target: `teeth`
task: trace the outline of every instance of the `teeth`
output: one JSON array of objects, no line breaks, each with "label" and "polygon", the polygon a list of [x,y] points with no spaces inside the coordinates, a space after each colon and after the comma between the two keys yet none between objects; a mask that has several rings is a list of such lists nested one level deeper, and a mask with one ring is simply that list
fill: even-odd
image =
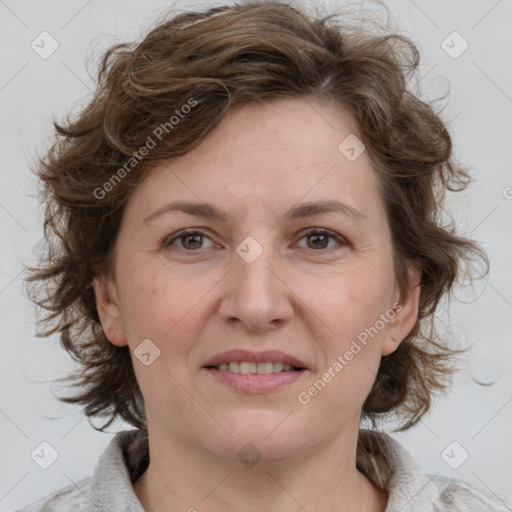
[{"label": "teeth", "polygon": [[273,370],[274,372],[278,372],[282,371],[284,367],[283,363],[273,363]]},{"label": "teeth", "polygon": [[242,374],[253,374],[257,373],[257,364],[254,362],[240,362],[239,366],[241,375]]},{"label": "teeth", "polygon": [[269,362],[265,363],[258,363],[256,369],[257,373],[260,374],[269,374],[273,372],[273,363]]},{"label": "teeth", "polygon": [[231,372],[245,374],[261,374],[261,375],[273,373],[278,373],[282,371],[292,371],[294,367],[288,364],[268,362],[257,363],[253,362],[230,362],[228,363],[222,363],[217,366],[218,370],[226,371],[227,370]]}]

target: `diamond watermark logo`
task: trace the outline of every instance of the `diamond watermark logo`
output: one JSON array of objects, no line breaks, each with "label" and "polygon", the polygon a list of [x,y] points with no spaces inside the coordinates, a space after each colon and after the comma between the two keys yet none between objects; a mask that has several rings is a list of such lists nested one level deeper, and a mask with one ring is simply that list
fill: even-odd
[{"label": "diamond watermark logo", "polygon": [[59,455],[57,451],[49,442],[43,441],[33,450],[31,454],[31,458],[43,469],[47,469],[58,459]]},{"label": "diamond watermark logo", "polygon": [[460,33],[454,31],[447,36],[441,43],[441,47],[445,52],[449,56],[453,59],[457,59],[467,50],[469,46],[468,42],[464,39]]},{"label": "diamond watermark logo", "polygon": [[31,44],[31,48],[43,59],[47,59],[58,49],[59,45],[57,41],[47,32],[43,31],[33,40]]},{"label": "diamond watermark logo", "polygon": [[237,452],[237,457],[243,465],[250,468],[260,461],[262,457],[262,454],[258,448],[252,443],[248,442]]},{"label": "diamond watermark logo", "polygon": [[48,257],[50,253],[50,244],[46,237],[42,237],[32,248],[32,253],[35,257],[39,259],[43,259]]},{"label": "diamond watermark logo", "polygon": [[457,469],[466,461],[470,454],[456,441],[452,441],[441,453],[441,458],[453,469]]},{"label": "diamond watermark logo", "polygon": [[252,263],[262,254],[263,250],[262,246],[252,237],[250,236],[246,238],[237,246],[236,251],[247,263]]},{"label": "diamond watermark logo", "polygon": [[135,348],[134,352],[135,358],[136,356],[143,365],[147,366],[151,365],[160,355],[160,350],[157,345],[153,343],[150,339],[145,339]]},{"label": "diamond watermark logo", "polygon": [[365,150],[365,146],[363,142],[354,134],[350,134],[339,144],[338,149],[349,161],[355,161]]}]

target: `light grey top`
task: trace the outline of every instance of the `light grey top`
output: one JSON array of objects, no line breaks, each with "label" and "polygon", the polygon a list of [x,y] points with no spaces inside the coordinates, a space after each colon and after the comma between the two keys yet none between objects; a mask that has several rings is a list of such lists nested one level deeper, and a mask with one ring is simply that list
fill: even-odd
[{"label": "light grey top", "polygon": [[[497,495],[488,489],[474,486],[461,480],[425,474],[401,445],[386,433],[367,430],[360,430],[360,437],[367,451],[366,457],[359,457],[360,452],[358,447],[358,466],[376,486],[380,481],[390,494],[386,512],[512,512],[512,498]],[[117,433],[100,457],[93,475],[57,491],[18,511],[24,512],[144,512],[132,485],[146,469],[149,461],[148,454],[147,431],[139,430],[129,430]]]}]

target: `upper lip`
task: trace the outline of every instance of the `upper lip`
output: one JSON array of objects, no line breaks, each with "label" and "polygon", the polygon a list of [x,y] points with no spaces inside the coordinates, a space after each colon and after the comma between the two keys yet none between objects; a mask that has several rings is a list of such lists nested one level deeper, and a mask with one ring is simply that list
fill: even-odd
[{"label": "upper lip", "polygon": [[228,351],[218,354],[207,360],[204,366],[207,367],[212,367],[217,366],[223,363],[236,362],[252,362],[259,363],[268,362],[288,364],[294,367],[301,368],[307,368],[306,364],[298,358],[280,351],[268,351],[254,352],[240,349]]}]

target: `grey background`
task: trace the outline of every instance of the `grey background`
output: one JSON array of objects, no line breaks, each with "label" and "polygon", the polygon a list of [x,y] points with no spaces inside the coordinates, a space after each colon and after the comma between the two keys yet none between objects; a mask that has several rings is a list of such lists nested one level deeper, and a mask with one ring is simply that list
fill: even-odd
[{"label": "grey background", "polygon": [[[74,367],[56,338],[44,340],[35,337],[35,310],[24,294],[21,276],[22,264],[35,262],[34,248],[42,237],[41,211],[34,196],[35,182],[29,168],[48,143],[53,118],[60,120],[73,106],[83,104],[94,86],[85,66],[94,74],[96,58],[112,43],[136,38],[170,8],[205,7],[207,2],[166,2],[153,0],[79,1],[27,1],[0,0],[0,102],[1,114],[0,221],[2,241],[0,248],[0,310],[2,330],[0,353],[0,511],[13,510],[93,473],[98,457],[116,432],[128,426],[117,422],[105,435],[94,430],[81,414],[80,407],[61,404],[51,394],[63,390],[52,381]],[[450,210],[462,231],[478,239],[489,253],[492,268],[488,278],[470,290],[456,292],[462,300],[439,318],[450,325],[460,345],[473,345],[466,370],[457,375],[449,395],[437,399],[430,414],[416,427],[402,434],[391,434],[404,445],[426,472],[464,479],[499,493],[512,494],[512,276],[510,270],[512,211],[511,137],[512,133],[512,73],[510,64],[512,4],[511,0],[451,1],[402,0],[385,2],[397,26],[417,43],[422,53],[420,88],[428,100],[444,93],[450,85],[450,95],[443,116],[451,125],[458,159],[472,168],[473,184],[466,192],[449,197]],[[30,455],[45,440],[58,452],[58,457],[48,469],[42,469]],[[55,52],[43,59],[30,46],[46,30],[59,45]],[[441,44],[458,53],[464,42],[451,34],[456,30],[470,46],[456,59],[446,53]],[[470,456],[456,469],[451,469],[463,455],[465,450]],[[478,379],[493,383],[484,387],[474,382]],[[385,16],[385,11],[376,5],[375,10]]]}]

